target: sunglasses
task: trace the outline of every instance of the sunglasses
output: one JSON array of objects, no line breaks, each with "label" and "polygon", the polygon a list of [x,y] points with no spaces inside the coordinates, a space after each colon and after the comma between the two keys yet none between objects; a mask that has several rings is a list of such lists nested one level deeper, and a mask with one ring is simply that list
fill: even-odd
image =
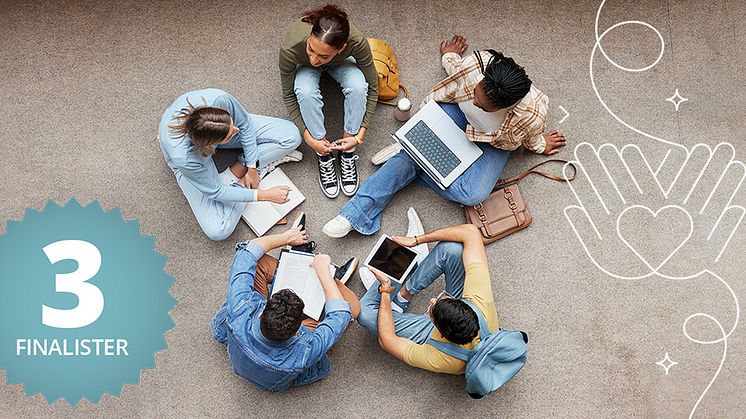
[{"label": "sunglasses", "polygon": [[455,299],[455,297],[450,294],[446,291],[444,290],[439,294],[435,297],[435,301],[431,302],[428,307],[425,314],[429,315],[432,319],[432,309],[438,301],[445,299]]}]

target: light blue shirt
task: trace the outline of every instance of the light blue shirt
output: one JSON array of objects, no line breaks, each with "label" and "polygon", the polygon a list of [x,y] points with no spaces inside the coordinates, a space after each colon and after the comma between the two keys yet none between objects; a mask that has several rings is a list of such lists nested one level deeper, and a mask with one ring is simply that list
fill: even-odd
[{"label": "light blue shirt", "polygon": [[234,124],[240,131],[234,135],[231,141],[239,140],[243,149],[243,157],[238,159],[248,167],[255,167],[257,159],[257,149],[256,132],[249,113],[233,96],[220,89],[209,88],[185,93],[175,100],[171,106],[165,110],[160,123],[159,132],[161,146],[165,160],[175,174],[181,173],[201,192],[209,199],[220,201],[230,201],[247,202],[256,200],[256,191],[245,188],[239,184],[227,185],[221,183],[218,173],[211,156],[202,156],[200,150],[192,144],[188,136],[179,137],[170,130],[167,126],[179,123],[175,118],[181,109],[189,107],[190,102],[194,107],[207,106],[223,109],[229,112]]}]

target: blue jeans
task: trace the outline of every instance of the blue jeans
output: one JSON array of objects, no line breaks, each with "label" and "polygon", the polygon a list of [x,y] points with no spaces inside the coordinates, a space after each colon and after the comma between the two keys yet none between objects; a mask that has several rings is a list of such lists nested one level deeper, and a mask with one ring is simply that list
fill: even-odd
[{"label": "blue jeans", "polygon": [[[468,206],[476,205],[486,199],[499,179],[510,152],[497,149],[488,143],[477,143],[484,154],[475,162],[445,190],[440,188],[405,151],[401,151],[390,159],[363,183],[356,194],[339,212],[361,234],[372,235],[380,229],[381,214],[395,194],[413,181],[430,188],[446,199]],[[460,128],[466,130],[467,120],[457,104],[440,103],[441,108],[449,115]]]},{"label": "blue jeans", "polygon": [[[210,239],[218,241],[226,239],[235,230],[241,215],[246,207],[246,202],[220,201],[208,198],[188,179],[176,169],[175,174],[177,182],[185,196],[202,230]],[[297,148],[301,140],[296,126],[287,120],[265,116],[252,114],[251,119],[257,134],[257,154],[261,170],[269,164],[285,156]],[[241,149],[242,145],[237,134],[229,143],[218,145],[217,149]],[[219,176],[213,162],[211,170],[215,171],[214,176]]]},{"label": "blue jeans", "polygon": [[326,132],[324,124],[323,101],[319,85],[321,75],[325,70],[341,85],[344,96],[344,128],[345,132],[355,135],[360,129],[366,110],[368,85],[362,72],[353,58],[349,56],[342,65],[315,68],[302,66],[297,68],[294,86],[294,90],[300,109],[303,120],[309,132],[313,138],[318,140],[326,137]]},{"label": "blue jeans", "polygon": [[[461,298],[464,287],[465,273],[462,259],[463,247],[462,243],[446,242],[440,242],[426,257],[406,282],[406,289],[413,296],[431,285],[440,275],[445,274],[445,291],[455,298]],[[418,344],[424,343],[430,336],[434,327],[428,314],[400,313],[393,311],[393,315],[396,335],[413,341]],[[359,324],[372,333],[377,334],[378,321],[377,321],[381,296],[378,291],[378,282],[375,282],[360,301],[361,305],[361,311],[357,320]],[[398,288],[396,281],[391,284]],[[392,299],[398,290],[391,294]]]}]

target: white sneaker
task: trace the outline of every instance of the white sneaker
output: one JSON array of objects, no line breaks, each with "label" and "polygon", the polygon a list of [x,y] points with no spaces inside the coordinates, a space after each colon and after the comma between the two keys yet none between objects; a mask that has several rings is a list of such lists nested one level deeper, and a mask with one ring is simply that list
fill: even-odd
[{"label": "white sneaker", "polygon": [[302,151],[294,150],[289,153],[281,158],[268,164],[265,168],[261,169],[259,173],[260,177],[262,178],[273,170],[278,166],[285,163],[302,161],[303,157]]},{"label": "white sneaker", "polygon": [[[424,234],[424,229],[420,219],[417,213],[414,208],[410,207],[407,212],[408,221],[409,223],[408,225],[407,236],[413,237],[416,236],[420,236]],[[426,243],[423,243],[412,248],[418,255],[418,262],[422,262],[429,253],[429,249]]]},{"label": "white sneaker", "polygon": [[372,164],[376,165],[380,165],[385,163],[389,159],[398,153],[403,149],[399,143],[393,143],[374,154],[371,160]]},{"label": "white sneaker", "polygon": [[372,285],[376,283],[377,280],[375,276],[369,268],[362,265],[358,270],[361,281],[366,289],[369,290]]},{"label": "white sneaker", "polygon": [[328,236],[334,238],[341,238],[345,236],[354,229],[347,219],[338,214],[337,216],[325,224],[323,228],[323,232]]}]

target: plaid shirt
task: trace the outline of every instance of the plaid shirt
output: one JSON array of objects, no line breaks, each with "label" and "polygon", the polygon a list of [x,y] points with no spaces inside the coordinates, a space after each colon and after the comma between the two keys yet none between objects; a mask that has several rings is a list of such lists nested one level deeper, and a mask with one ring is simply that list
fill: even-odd
[{"label": "plaid shirt", "polygon": [[[543,153],[546,143],[542,135],[545,130],[549,99],[545,94],[532,85],[528,94],[509,110],[499,130],[494,132],[481,132],[469,123],[466,129],[467,137],[474,142],[488,142],[497,148],[507,150],[514,150],[522,145],[537,153]],[[454,103],[459,103],[474,99],[474,89],[484,76],[474,53],[462,58],[456,53],[450,52],[442,55],[441,62],[449,76],[437,84],[424,99],[420,107],[432,100],[439,102]],[[485,64],[490,59],[491,53],[487,51],[479,51]]]}]

